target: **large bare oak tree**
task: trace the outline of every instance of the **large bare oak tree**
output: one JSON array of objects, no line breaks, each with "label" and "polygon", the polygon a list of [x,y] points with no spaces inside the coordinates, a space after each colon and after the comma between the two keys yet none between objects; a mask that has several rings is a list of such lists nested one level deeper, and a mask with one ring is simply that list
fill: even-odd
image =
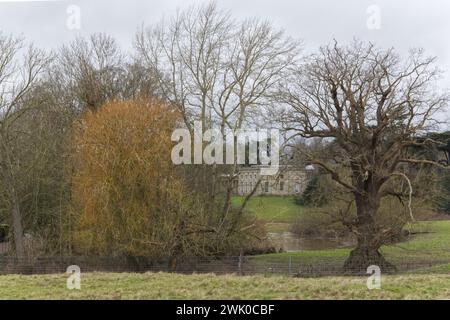
[{"label": "large bare oak tree", "polygon": [[338,152],[318,155],[309,155],[309,161],[317,165],[331,175],[332,179],[351,194],[357,217],[345,223],[356,235],[357,245],[346,261],[344,266],[347,271],[362,272],[370,265],[377,265],[385,269],[393,268],[378,251],[394,227],[378,224],[378,211],[381,199],[387,195],[387,182],[393,179],[409,180],[404,166],[424,163],[435,165],[441,165],[431,160],[420,159],[411,155],[408,150],[413,146],[439,143],[431,139],[419,140],[419,136],[428,130],[430,126],[437,125],[438,114],[447,104],[447,95],[437,92],[435,84],[441,72],[434,66],[435,59],[424,57],[422,50],[412,50],[407,59],[403,59],[393,50],[381,50],[371,44],[355,41],[350,46],[341,46],[335,43],[323,48],[305,62],[283,86],[282,100],[288,105],[284,114],[284,125],[297,136],[308,138],[318,137],[328,139],[338,146]]}]

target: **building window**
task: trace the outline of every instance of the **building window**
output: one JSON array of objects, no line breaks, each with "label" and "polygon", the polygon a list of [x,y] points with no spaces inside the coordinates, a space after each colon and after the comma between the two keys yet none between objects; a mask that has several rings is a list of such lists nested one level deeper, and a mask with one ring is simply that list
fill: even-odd
[{"label": "building window", "polygon": [[284,191],[284,183],[282,180],[280,183],[280,191]]},{"label": "building window", "polygon": [[264,185],[265,192],[268,193],[269,191],[269,182],[266,181]]}]

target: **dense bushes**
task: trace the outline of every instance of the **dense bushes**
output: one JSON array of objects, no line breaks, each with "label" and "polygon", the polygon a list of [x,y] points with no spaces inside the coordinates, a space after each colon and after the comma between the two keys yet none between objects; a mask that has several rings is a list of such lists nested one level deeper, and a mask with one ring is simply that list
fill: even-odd
[{"label": "dense bushes", "polygon": [[450,214],[450,173],[446,172],[441,177],[437,194],[436,193],[434,204],[435,209],[439,212]]},{"label": "dense bushes", "polygon": [[0,242],[4,242],[7,241],[9,230],[9,226],[4,224],[0,224]]},{"label": "dense bushes", "polygon": [[235,254],[255,241],[245,230],[256,228],[248,217],[237,212],[230,212],[227,219],[223,219],[211,204],[206,206],[202,198],[187,186],[178,169],[170,159],[172,146],[171,135],[179,120],[180,114],[167,105],[156,101],[139,99],[132,101],[114,101],[106,104],[97,111],[88,111],[82,119],[75,126],[73,139],[72,214],[74,222],[73,245],[75,253],[89,255],[141,257],[160,259],[175,259],[181,256],[200,256],[231,253]]},{"label": "dense bushes", "polygon": [[309,180],[307,185],[303,193],[295,199],[296,203],[300,205],[319,207],[323,206],[329,203],[331,199],[333,190],[332,182],[329,177],[330,176],[316,174]]},{"label": "dense bushes", "polygon": [[165,104],[154,101],[137,100],[128,102],[109,102],[97,112],[88,112],[76,126],[73,142],[73,174],[72,189],[73,209],[75,221],[74,244],[75,251],[79,253],[105,255],[158,256],[171,253],[177,250],[184,251],[198,243],[194,233],[186,239],[181,236],[190,232],[191,224],[201,222],[202,210],[177,177],[170,158],[171,142],[171,134],[180,115]]}]

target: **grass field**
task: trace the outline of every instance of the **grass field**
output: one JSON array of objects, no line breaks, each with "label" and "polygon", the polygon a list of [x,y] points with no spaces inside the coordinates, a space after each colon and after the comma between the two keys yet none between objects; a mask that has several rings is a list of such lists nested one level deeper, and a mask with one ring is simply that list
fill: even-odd
[{"label": "grass field", "polygon": [[[303,207],[295,204],[293,197],[267,196],[259,197],[252,197],[246,206],[246,210],[251,213],[255,214],[258,218],[267,222],[289,223],[301,215],[304,209]],[[238,205],[242,203],[244,197],[233,197],[233,204]]]},{"label": "grass field", "polygon": [[[408,226],[413,235],[406,241],[398,244],[383,247],[382,252],[388,260],[396,264],[408,262],[429,262],[434,265],[415,269],[407,274],[387,275],[382,277],[382,288],[378,290],[368,290],[366,286],[367,277],[343,277],[295,278],[288,276],[262,275],[237,277],[233,275],[221,276],[211,275],[187,275],[160,273],[133,274],[129,273],[91,273],[81,274],[81,290],[66,290],[66,274],[25,276],[15,275],[0,276],[0,299],[450,299],[450,220],[419,222]],[[283,228],[304,211],[302,207],[295,205],[292,198],[272,197],[259,197],[251,200],[247,208],[267,223],[272,223],[271,228]],[[351,248],[324,250],[312,250],[290,253],[265,254],[251,257],[249,263],[259,264],[266,266],[281,259],[289,260],[293,263],[343,263]],[[242,198],[234,198],[235,205],[239,204]]]},{"label": "grass field", "polygon": [[[415,262],[420,263],[431,262],[434,260],[446,260],[450,261],[450,220],[443,220],[441,221],[430,221],[418,222],[407,226],[413,235],[409,237],[407,241],[393,245],[388,246],[384,246],[381,250],[388,260],[394,263],[404,263]],[[267,229],[271,232],[280,232],[289,230],[290,223],[297,217],[301,216],[307,209],[301,206],[296,205],[293,197],[263,196],[265,197],[253,197],[249,202],[247,206],[247,210],[255,215],[260,219],[266,222]],[[269,254],[253,257],[252,261],[264,263],[277,260],[278,262],[281,257],[292,257],[293,264],[299,261],[310,263],[327,263],[327,261],[338,263],[343,263],[351,249],[349,248],[344,248],[340,249],[320,250],[311,250],[294,253],[283,253]],[[243,201],[243,197],[232,198],[236,206]]]},{"label": "grass field", "polygon": [[[294,220],[302,215],[305,209],[304,207],[295,204],[294,197],[266,196],[259,196],[257,197],[252,197],[247,204],[246,209],[249,213],[253,214],[266,223],[266,229],[270,232],[280,232],[289,231],[290,225]],[[245,197],[236,196],[232,200],[234,205],[239,206]]]},{"label": "grass field", "polygon": [[[382,247],[381,252],[388,260],[396,264],[409,263],[424,263],[436,261],[450,261],[450,219],[443,221],[436,221],[418,222],[411,226],[411,230],[420,233],[410,237],[410,240],[396,244]],[[291,257],[293,263],[303,262],[312,264],[319,263],[343,263],[351,249],[349,248],[339,248],[341,249],[319,250],[311,250],[292,253],[279,253],[259,255],[251,258],[254,262],[266,263],[271,261],[279,261],[280,257]]]},{"label": "grass field", "polygon": [[0,276],[0,299],[446,299],[450,298],[450,275],[399,275],[382,277],[381,289],[368,290],[366,285],[367,277],[340,277],[306,278],[250,276],[239,277],[231,275],[226,276],[204,275],[185,275],[161,273],[131,274],[117,274],[93,273],[81,275],[81,290],[67,290],[66,285],[66,275]]}]

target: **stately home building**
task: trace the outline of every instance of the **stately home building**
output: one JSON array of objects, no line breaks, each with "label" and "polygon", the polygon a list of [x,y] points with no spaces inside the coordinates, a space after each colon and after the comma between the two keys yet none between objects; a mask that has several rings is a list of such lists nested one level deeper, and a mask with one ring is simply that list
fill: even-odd
[{"label": "stately home building", "polygon": [[235,179],[235,193],[239,195],[246,195],[252,192],[260,178],[261,182],[255,192],[255,195],[292,195],[299,194],[303,192],[314,170],[312,166],[301,168],[286,165],[280,167],[277,175],[260,176],[261,166],[241,167]]}]

